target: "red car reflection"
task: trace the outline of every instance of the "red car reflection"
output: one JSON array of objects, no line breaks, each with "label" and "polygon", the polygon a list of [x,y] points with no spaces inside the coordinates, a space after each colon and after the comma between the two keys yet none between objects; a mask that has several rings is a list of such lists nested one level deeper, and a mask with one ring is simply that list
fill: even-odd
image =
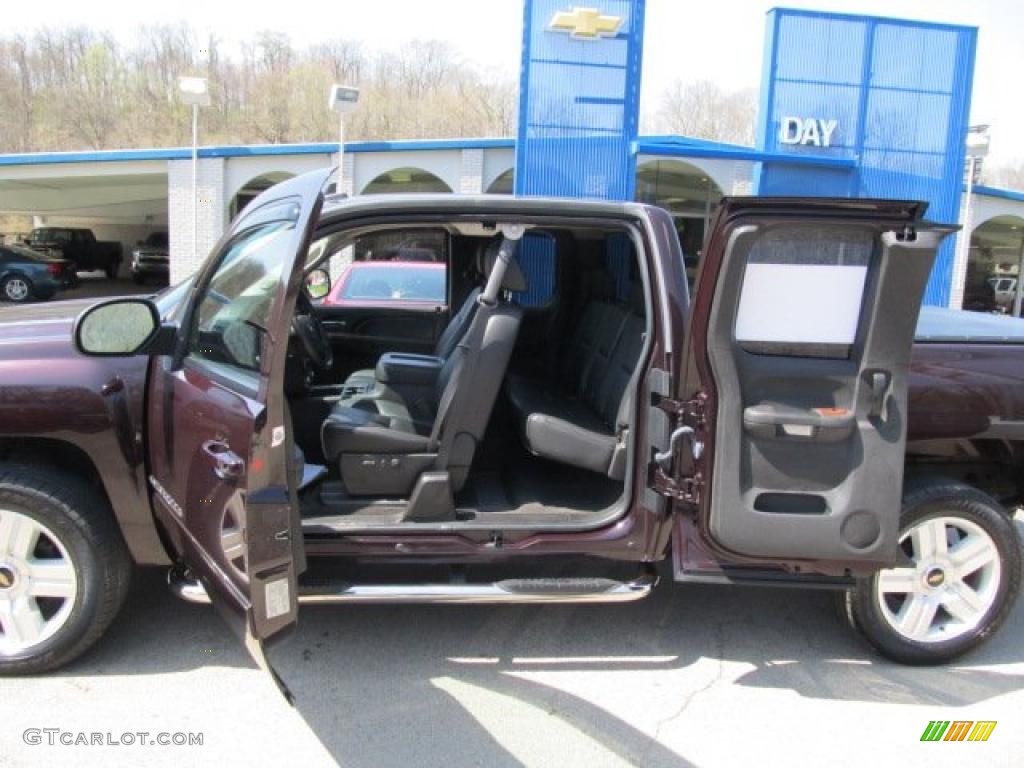
[{"label": "red car reflection", "polygon": [[345,267],[329,293],[323,300],[324,306],[349,306],[412,309],[424,309],[443,308],[446,303],[446,264],[415,261],[368,261],[351,263]]}]

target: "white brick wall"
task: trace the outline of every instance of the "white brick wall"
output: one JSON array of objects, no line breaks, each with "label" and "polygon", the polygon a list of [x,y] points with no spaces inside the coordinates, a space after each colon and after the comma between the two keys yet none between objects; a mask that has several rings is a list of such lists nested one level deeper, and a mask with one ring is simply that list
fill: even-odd
[{"label": "white brick wall", "polygon": [[754,163],[747,161],[736,161],[734,165],[732,189],[724,193],[739,196],[748,196],[753,194],[753,185]]},{"label": "white brick wall", "polygon": [[464,149],[461,153],[461,163],[460,182],[458,191],[463,194],[478,194],[483,193],[484,150],[480,149]]},{"label": "white brick wall", "polygon": [[192,165],[191,160],[168,160],[168,216],[170,239],[170,271],[172,284],[178,282],[194,272],[206,259],[225,229],[226,225],[228,201],[224,198],[225,171],[223,158],[201,158],[198,162],[197,177],[198,197],[196,210],[197,218],[197,247],[193,249]]},{"label": "white brick wall", "polygon": [[[339,191],[350,197],[355,195],[355,154],[348,153],[343,156],[342,167],[342,174],[343,176],[341,188]],[[336,164],[337,161],[337,155],[333,155],[333,159]]]}]

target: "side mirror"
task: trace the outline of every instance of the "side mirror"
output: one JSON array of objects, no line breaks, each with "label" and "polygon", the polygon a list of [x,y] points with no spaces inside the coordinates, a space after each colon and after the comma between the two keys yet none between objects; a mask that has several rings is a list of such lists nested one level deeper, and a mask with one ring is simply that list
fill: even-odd
[{"label": "side mirror", "polygon": [[306,275],[306,290],[311,299],[320,299],[326,296],[330,292],[331,286],[331,281],[329,273],[323,269],[315,269]]},{"label": "side mirror", "polygon": [[93,356],[131,356],[143,351],[160,331],[160,318],[156,306],[149,300],[138,298],[121,298],[97,304],[85,310],[77,319],[73,331],[74,345],[83,354]]}]

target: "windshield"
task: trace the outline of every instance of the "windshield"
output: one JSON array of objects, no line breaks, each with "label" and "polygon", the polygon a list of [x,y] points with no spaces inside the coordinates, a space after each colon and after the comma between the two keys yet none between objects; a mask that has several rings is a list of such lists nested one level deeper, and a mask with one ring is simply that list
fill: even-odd
[{"label": "windshield", "polygon": [[149,235],[144,242],[145,245],[153,247],[166,248],[168,244],[168,234],[166,233],[155,232]]}]

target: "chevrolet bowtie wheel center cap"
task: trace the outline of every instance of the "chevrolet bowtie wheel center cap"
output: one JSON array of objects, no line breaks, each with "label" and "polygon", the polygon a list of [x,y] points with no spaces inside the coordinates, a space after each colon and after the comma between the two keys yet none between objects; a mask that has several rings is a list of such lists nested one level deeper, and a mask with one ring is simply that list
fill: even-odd
[{"label": "chevrolet bowtie wheel center cap", "polygon": [[943,585],[945,581],[945,573],[941,568],[935,567],[925,573],[925,581],[928,586],[932,588],[937,588]]},{"label": "chevrolet bowtie wheel center cap", "polygon": [[14,586],[16,578],[14,570],[7,566],[0,566],[0,590],[8,589]]}]

